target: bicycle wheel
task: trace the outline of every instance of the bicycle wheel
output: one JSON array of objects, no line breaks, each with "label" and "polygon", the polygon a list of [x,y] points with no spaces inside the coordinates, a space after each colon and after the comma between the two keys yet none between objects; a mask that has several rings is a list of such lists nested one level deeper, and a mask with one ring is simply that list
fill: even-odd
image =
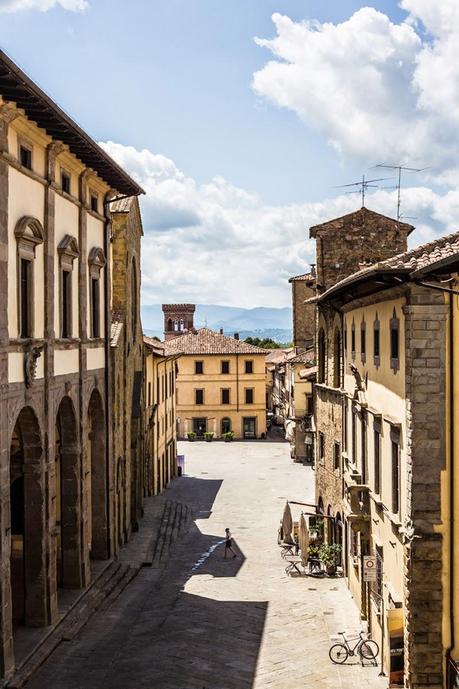
[{"label": "bicycle wheel", "polygon": [[361,657],[367,660],[375,660],[379,653],[379,647],[375,640],[364,640],[360,645],[358,651]]},{"label": "bicycle wheel", "polygon": [[336,664],[343,664],[347,660],[348,656],[348,650],[345,645],[339,643],[332,645],[329,651],[329,656],[331,661]]}]

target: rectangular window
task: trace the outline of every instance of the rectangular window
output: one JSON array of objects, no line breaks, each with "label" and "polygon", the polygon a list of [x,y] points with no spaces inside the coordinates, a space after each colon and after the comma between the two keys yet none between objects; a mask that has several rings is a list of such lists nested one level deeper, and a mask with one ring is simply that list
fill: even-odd
[{"label": "rectangular window", "polygon": [[203,374],[203,361],[195,361],[195,374],[198,375]]},{"label": "rectangular window", "polygon": [[390,345],[391,367],[392,369],[397,370],[399,367],[399,322],[397,318],[391,319],[390,332]]},{"label": "rectangular window", "polygon": [[253,372],[253,361],[249,360],[247,360],[243,363],[245,363],[245,373],[248,374],[252,374]]},{"label": "rectangular window", "polygon": [[92,338],[96,338],[100,337],[100,302],[99,279],[95,278],[91,278],[91,334]]},{"label": "rectangular window", "polygon": [[334,444],[334,453],[333,458],[334,466],[334,470],[339,470],[340,468],[340,459],[341,455],[340,448],[340,444],[336,442]]},{"label": "rectangular window", "polygon": [[156,398],[157,396],[156,403],[159,404],[160,400],[160,380],[158,375],[157,379],[157,383],[156,388],[157,388],[156,393]]},{"label": "rectangular window", "polygon": [[357,463],[357,418],[356,420],[357,413],[353,407],[352,412],[352,430],[351,428],[352,436],[352,461],[355,467]]},{"label": "rectangular window", "polygon": [[355,357],[356,345],[355,331],[355,327],[354,323],[352,323],[351,332],[351,354],[353,358]]},{"label": "rectangular window", "polygon": [[162,402],[166,401],[165,400],[165,378],[163,373],[161,381],[162,398]]},{"label": "rectangular window", "polygon": [[367,432],[366,414],[362,409],[361,416],[361,469],[362,483],[365,484],[367,483]]},{"label": "rectangular window", "polygon": [[90,197],[90,207],[92,211],[98,213],[99,209],[98,196],[97,194],[92,193]]},{"label": "rectangular window", "polygon": [[224,404],[230,404],[230,389],[222,389],[221,392],[221,403]]},{"label": "rectangular window", "polygon": [[22,166],[32,171],[32,149],[24,145],[20,145],[19,151],[20,163]]},{"label": "rectangular window", "polygon": [[230,362],[228,361],[222,361],[221,364],[221,374],[229,374],[230,372]]},{"label": "rectangular window", "polygon": [[66,339],[72,337],[72,273],[67,270],[62,270],[61,279],[61,287],[62,291],[61,298],[61,307],[62,311],[61,316],[62,319],[61,324],[61,337]]},{"label": "rectangular window", "polygon": [[306,398],[306,412],[308,415],[312,415],[313,413],[313,396],[311,395],[307,395]]},{"label": "rectangular window", "polygon": [[400,450],[398,442],[393,439],[391,440],[392,468],[392,511],[395,515],[399,512],[400,506]]},{"label": "rectangular window", "polygon": [[373,354],[375,361],[375,365],[379,365],[380,351],[380,326],[379,321],[375,321],[374,325],[373,334]]},{"label": "rectangular window", "polygon": [[343,410],[343,440],[344,450],[347,454],[348,448],[348,406],[347,399],[344,399]]},{"label": "rectangular window", "polygon": [[252,388],[246,388],[245,391],[245,403],[248,404],[253,404],[254,398],[254,392]]},{"label": "rectangular window", "polygon": [[374,492],[379,495],[381,487],[381,435],[379,430],[375,429],[374,432]]},{"label": "rectangular window", "polygon": [[68,194],[72,193],[71,192],[71,177],[69,173],[64,170],[61,170],[61,187],[62,191]]},{"label": "rectangular window", "polygon": [[27,338],[32,336],[31,316],[32,302],[32,297],[31,293],[32,285],[32,278],[31,274],[32,268],[32,262],[26,259],[20,259],[20,322],[21,326],[20,330],[21,338]]},{"label": "rectangular window", "polygon": [[148,406],[151,406],[151,382],[148,382]]},{"label": "rectangular window", "polygon": [[200,405],[204,404],[204,390],[202,389],[196,389],[195,392],[195,404]]},{"label": "rectangular window", "polygon": [[360,331],[361,338],[361,359],[363,363],[365,363],[366,357],[366,326],[365,322],[361,322],[361,333]]},{"label": "rectangular window", "polygon": [[319,461],[324,464],[325,454],[325,443],[324,434],[321,432],[319,432],[319,448],[318,446],[319,452]]}]

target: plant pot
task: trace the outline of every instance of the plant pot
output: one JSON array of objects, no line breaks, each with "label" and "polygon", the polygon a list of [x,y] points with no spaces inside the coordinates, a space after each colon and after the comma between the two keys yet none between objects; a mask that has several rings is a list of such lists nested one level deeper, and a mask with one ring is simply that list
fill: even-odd
[{"label": "plant pot", "polygon": [[334,564],[330,565],[327,565],[325,566],[326,574],[330,576],[332,576],[336,574],[336,565]]}]

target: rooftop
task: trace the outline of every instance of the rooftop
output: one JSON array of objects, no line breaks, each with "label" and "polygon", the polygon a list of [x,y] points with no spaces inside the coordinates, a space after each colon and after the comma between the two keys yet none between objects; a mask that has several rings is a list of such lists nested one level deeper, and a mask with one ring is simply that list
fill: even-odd
[{"label": "rooftop", "polygon": [[49,136],[66,144],[71,152],[86,166],[92,169],[111,187],[123,195],[133,196],[144,193],[142,188],[72,119],[13,62],[4,52],[0,50],[0,94],[5,101],[14,102],[16,106],[24,111],[27,117],[47,132]]},{"label": "rooftop", "polygon": [[293,353],[286,358],[289,364],[303,363],[307,366],[311,366],[315,364],[315,351],[314,347],[299,353]]},{"label": "rooftop", "polygon": [[362,207],[361,209],[337,218],[334,218],[325,222],[311,227],[309,233],[310,238],[315,238],[319,230],[336,229],[340,229],[333,227],[337,224],[350,225],[357,221],[360,225],[368,218],[379,219],[386,221],[390,221],[398,225],[399,229],[409,235],[415,228],[411,225],[398,221],[394,219],[366,208],[367,207]]},{"label": "rooftop", "polygon": [[191,331],[166,342],[166,351],[173,352],[184,354],[200,355],[211,354],[255,354],[266,355],[266,350],[226,335],[218,333],[207,328],[201,328],[195,331]]},{"label": "rooftop", "polygon": [[296,281],[314,282],[314,284],[316,280],[316,276],[314,273],[310,272],[304,274],[291,277],[289,280],[290,283]]}]

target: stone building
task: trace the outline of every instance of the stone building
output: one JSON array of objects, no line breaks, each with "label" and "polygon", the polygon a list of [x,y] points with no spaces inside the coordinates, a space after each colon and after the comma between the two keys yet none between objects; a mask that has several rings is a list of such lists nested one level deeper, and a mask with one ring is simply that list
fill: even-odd
[{"label": "stone building", "polygon": [[[383,651],[383,667],[391,684],[417,689],[457,686],[459,653],[455,611],[459,581],[455,543],[457,506],[455,471],[459,456],[454,427],[459,418],[457,410],[458,310],[457,272],[459,268],[459,232],[364,268],[333,285],[317,298],[319,314],[329,310],[340,316],[336,326],[342,334],[343,348],[334,349],[335,323],[322,321],[325,334],[324,345],[318,347],[318,367],[327,376],[339,370],[340,380],[333,393],[340,397],[343,419],[334,421],[342,435],[342,451],[337,451],[334,466],[325,453],[317,486],[325,508],[328,492],[320,492],[326,484],[325,473],[335,472],[344,489],[339,500],[334,490],[330,507],[344,529],[334,536],[344,544],[344,573],[362,616]],[[371,556],[377,568],[375,581],[364,581],[364,557]],[[336,431],[321,425],[322,431],[336,441]]]},{"label": "stone building", "polygon": [[315,438],[314,403],[314,384],[316,376],[315,355],[315,350],[312,348],[298,353],[294,352],[288,355],[286,363],[286,373],[290,381],[290,402],[289,417],[291,424],[290,440],[292,447],[291,454],[294,461],[312,464],[314,460]]},{"label": "stone building", "polygon": [[179,354],[175,352],[170,353],[166,344],[144,336],[145,354],[145,404],[144,415],[145,437],[145,488],[148,495],[155,495],[160,493],[177,474],[177,425],[176,402],[176,384]]},{"label": "stone building", "polygon": [[111,301],[112,319],[110,347],[111,357],[111,399],[112,455],[116,466],[114,519],[115,541],[119,546],[126,542],[132,529],[137,530],[142,511],[142,502],[144,491],[144,443],[143,352],[143,337],[140,312],[140,267],[141,239],[143,235],[139,204],[136,196],[113,202],[110,206],[112,221],[111,249],[112,287]]},{"label": "stone building", "polygon": [[316,294],[316,274],[315,265],[312,265],[309,273],[296,276],[289,279],[292,289],[293,340],[294,346],[300,350],[305,350],[314,346],[315,336],[315,304],[305,303]]},{"label": "stone building", "polygon": [[[316,325],[317,331],[317,382],[315,387],[316,467],[316,493],[319,509],[336,518],[336,524],[342,524],[342,512],[340,508],[342,495],[341,454],[343,450],[342,439],[342,351],[344,346],[341,313],[328,304],[319,302]],[[317,294],[319,295],[350,274],[358,270],[364,264],[380,261],[406,249],[408,236],[414,227],[363,208],[358,211],[311,228],[310,236],[316,239],[317,281]],[[337,537],[341,540],[341,534],[338,530]]]},{"label": "stone building", "polygon": [[[266,436],[266,385],[265,350],[240,340],[237,334],[234,338],[205,328],[200,328],[167,341],[167,352],[181,354],[177,382],[177,397],[178,433],[179,437],[186,437],[190,431],[202,438],[206,432],[213,433],[215,437],[220,438],[227,432],[233,432],[235,438],[255,439]],[[165,318],[169,314],[165,310]]]},{"label": "stone building", "polygon": [[116,471],[111,459],[109,336],[110,332],[110,217],[108,199],[118,196],[136,196],[143,190],[86,134],[6,56],[0,52],[0,285],[3,298],[0,307],[0,440],[2,509],[0,515],[0,567],[0,675],[9,675],[15,667],[15,636],[26,626],[45,626],[56,622],[63,589],[84,588],[91,580],[91,561],[110,557],[116,552],[113,499]]},{"label": "stone building", "polygon": [[195,304],[164,304],[162,308],[164,315],[164,339],[167,341],[194,329],[194,322]]}]

